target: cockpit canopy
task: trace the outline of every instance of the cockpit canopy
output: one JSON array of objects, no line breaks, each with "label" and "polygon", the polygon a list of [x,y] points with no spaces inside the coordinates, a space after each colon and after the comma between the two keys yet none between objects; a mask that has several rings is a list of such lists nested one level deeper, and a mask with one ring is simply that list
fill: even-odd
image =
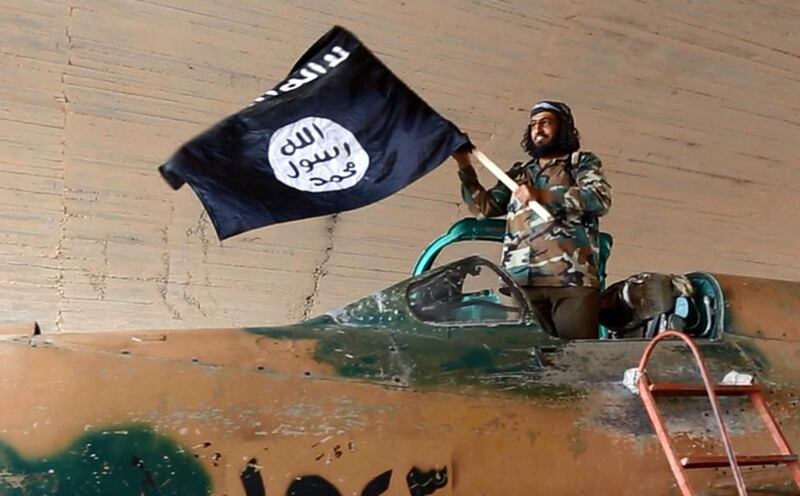
[{"label": "cockpit canopy", "polygon": [[410,311],[414,316],[422,321],[437,324],[463,325],[468,323],[497,324],[522,323],[526,313],[529,309],[527,303],[520,290],[503,271],[493,264],[477,256],[473,256],[450,264],[446,270],[436,271],[409,284],[407,294]]}]

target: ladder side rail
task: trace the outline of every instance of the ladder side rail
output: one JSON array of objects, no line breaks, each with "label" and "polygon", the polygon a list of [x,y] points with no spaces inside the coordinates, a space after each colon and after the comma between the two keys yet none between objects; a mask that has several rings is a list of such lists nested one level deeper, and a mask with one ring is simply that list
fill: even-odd
[{"label": "ladder side rail", "polygon": [[[777,447],[782,455],[793,455],[792,450],[781,430],[769,409],[760,391],[751,396],[752,402],[770,433]],[[796,486],[800,490],[800,462],[795,461],[786,464],[789,469]]]},{"label": "ladder side rail", "polygon": [[682,496],[695,496],[689,483],[686,472],[680,462],[674,445],[670,437],[663,419],[657,407],[655,399],[649,388],[651,383],[646,375],[641,375],[638,384],[638,389],[647,413],[656,432],[657,437],[667,458],[668,462],[681,492]]}]

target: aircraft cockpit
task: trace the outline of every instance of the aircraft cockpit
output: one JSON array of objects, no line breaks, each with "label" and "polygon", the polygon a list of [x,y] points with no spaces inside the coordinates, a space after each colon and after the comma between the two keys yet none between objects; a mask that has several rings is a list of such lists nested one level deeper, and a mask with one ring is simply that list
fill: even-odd
[{"label": "aircraft cockpit", "polygon": [[[496,219],[480,220],[467,218],[455,223],[449,231],[430,244],[420,256],[412,274],[417,276],[430,272],[430,276],[419,278],[407,287],[408,307],[414,317],[429,324],[450,326],[522,324],[536,319],[535,310],[529,307],[521,290],[506,273],[491,262],[478,256],[467,257],[431,271],[441,252],[448,246],[467,241],[502,241],[505,221]],[[718,282],[713,275],[702,271],[680,275],[651,273],[639,273],[601,289],[599,339],[649,339],[668,329],[678,330],[697,338],[716,340],[721,335],[725,320],[724,296]],[[607,233],[601,233],[601,284],[605,284],[605,269],[614,241]]]}]

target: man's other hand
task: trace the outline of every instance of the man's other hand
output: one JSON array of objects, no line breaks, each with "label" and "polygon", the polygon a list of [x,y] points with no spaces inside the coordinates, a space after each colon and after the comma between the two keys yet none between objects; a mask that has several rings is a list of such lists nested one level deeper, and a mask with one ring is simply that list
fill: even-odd
[{"label": "man's other hand", "polygon": [[465,147],[463,147],[453,153],[453,157],[457,163],[460,170],[475,170],[471,162],[471,150]]},{"label": "man's other hand", "polygon": [[551,198],[550,190],[534,187],[529,184],[522,184],[513,193],[514,197],[522,204],[526,204],[532,201],[535,201],[539,203],[547,203]]}]

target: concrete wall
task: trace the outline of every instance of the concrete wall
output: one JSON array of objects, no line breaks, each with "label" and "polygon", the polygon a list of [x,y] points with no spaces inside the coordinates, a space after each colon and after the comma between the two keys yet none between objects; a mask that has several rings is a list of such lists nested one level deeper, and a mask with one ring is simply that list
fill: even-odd
[{"label": "concrete wall", "polygon": [[798,196],[800,173],[795,143],[800,127],[800,8],[783,0],[736,2],[617,0],[613,2],[547,0],[268,2],[74,0],[70,1],[5,0],[0,8],[0,302],[0,321],[39,321],[46,330],[200,327],[275,323],[296,320],[346,302],[405,277],[424,244],[467,213],[459,201],[454,163],[449,163],[396,196],[359,211],[259,230],[221,243],[189,188],[173,193],[156,173],[156,166],[182,142],[245,104],[283,77],[297,56],[335,22],[350,28],[414,89],[463,129],[495,160],[505,164],[522,158],[517,142],[531,102],[542,97],[564,99],[572,105],[586,146],[603,157],[614,191],[614,207],[603,225],[618,241],[611,262],[612,279],[637,270],[680,271],[698,269],[790,279],[800,277]]}]

